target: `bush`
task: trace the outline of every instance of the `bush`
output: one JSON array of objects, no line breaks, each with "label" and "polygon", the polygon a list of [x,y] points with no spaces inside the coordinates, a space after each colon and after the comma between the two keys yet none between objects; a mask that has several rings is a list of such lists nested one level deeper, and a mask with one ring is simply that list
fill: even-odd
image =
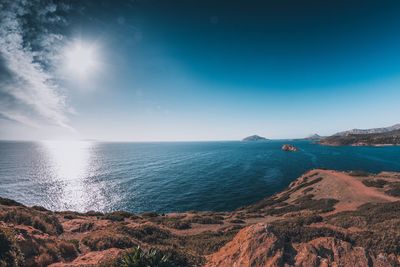
[{"label": "bush", "polygon": [[400,197],[400,183],[398,182],[393,182],[395,183],[390,183],[389,185],[389,189],[386,191],[385,192],[386,194],[397,197]]},{"label": "bush", "polygon": [[128,237],[120,234],[114,233],[101,233],[101,235],[94,236],[92,235],[86,236],[82,241],[82,243],[89,247],[90,249],[94,251],[98,251],[105,250],[111,248],[121,248],[121,249],[133,247],[136,244]]},{"label": "bush", "polygon": [[365,186],[369,187],[373,187],[382,188],[387,184],[387,181],[381,179],[378,179],[374,180],[363,180],[362,182]]},{"label": "bush", "polygon": [[43,253],[39,255],[36,261],[36,264],[41,267],[45,267],[49,265],[54,262],[53,257],[47,253]]},{"label": "bush", "polygon": [[122,221],[126,218],[130,218],[130,217],[134,216],[134,215],[128,212],[122,211],[114,211],[116,212],[106,213],[104,216],[104,218],[112,221]]},{"label": "bush", "polygon": [[152,248],[148,250],[142,250],[139,246],[135,248],[128,252],[121,258],[119,266],[124,267],[139,267],[146,266],[163,267],[176,266],[170,259],[170,255],[164,254],[160,251],[156,249]]},{"label": "bush", "polygon": [[0,267],[16,267],[23,263],[23,256],[18,247],[13,233],[9,230],[2,228],[0,228]]},{"label": "bush", "polygon": [[74,244],[70,242],[64,241],[63,241],[59,243],[58,247],[60,254],[62,258],[68,261],[70,261],[74,259],[78,256],[78,253]]},{"label": "bush", "polygon": [[164,226],[168,226],[167,227],[176,229],[181,230],[190,229],[191,227],[191,223],[187,221],[176,219],[178,220],[165,220],[161,222]]}]

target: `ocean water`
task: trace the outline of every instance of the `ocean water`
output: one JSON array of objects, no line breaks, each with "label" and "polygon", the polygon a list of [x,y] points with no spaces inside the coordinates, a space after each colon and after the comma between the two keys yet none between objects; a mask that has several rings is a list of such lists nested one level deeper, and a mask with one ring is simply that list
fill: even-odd
[{"label": "ocean water", "polygon": [[[228,211],[252,203],[281,190],[296,178],[308,170],[315,168],[325,168],[341,170],[363,170],[372,172],[387,171],[400,171],[400,147],[333,147],[317,145],[307,141],[227,142],[131,143],[70,142],[0,142],[0,196],[14,199],[28,205],[40,205],[52,210],[101,211],[124,210],[135,212],[153,211],[162,212],[197,210]],[[300,150],[295,153],[285,152],[280,149],[283,143],[295,144]]]}]

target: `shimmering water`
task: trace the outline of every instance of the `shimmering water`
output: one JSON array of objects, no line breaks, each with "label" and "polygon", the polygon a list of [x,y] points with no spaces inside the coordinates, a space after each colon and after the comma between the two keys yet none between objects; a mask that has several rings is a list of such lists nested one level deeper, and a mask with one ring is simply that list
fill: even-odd
[{"label": "shimmering water", "polygon": [[282,144],[289,141],[270,141],[265,142],[191,142],[169,143],[110,143],[88,142],[0,142],[0,196],[11,198],[28,205],[40,205],[53,210],[75,210],[79,211],[96,210],[102,211],[119,210],[126,210],[134,212],[153,211],[163,212],[195,210],[231,210],[254,202],[283,189],[294,179],[311,168],[326,168],[342,170],[391,171],[400,171],[400,147],[329,147],[316,145],[306,141],[289,142],[300,148],[298,153],[285,152],[280,149]]}]

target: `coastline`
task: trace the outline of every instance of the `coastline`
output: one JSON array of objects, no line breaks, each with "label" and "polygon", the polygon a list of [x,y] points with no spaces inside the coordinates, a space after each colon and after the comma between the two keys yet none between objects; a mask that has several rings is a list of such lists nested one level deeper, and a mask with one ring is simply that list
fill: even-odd
[{"label": "coastline", "polygon": [[[384,212],[379,208],[390,204],[392,214],[400,218],[400,197],[398,185],[400,180],[400,173],[387,173],[373,174],[341,172],[326,170],[313,170],[306,173],[291,183],[288,188],[270,197],[232,212],[192,212],[161,214],[152,213],[134,214],[122,211],[117,211],[105,214],[97,212],[78,213],[69,211],[53,212],[40,207],[27,207],[11,200],[0,199],[0,230],[8,234],[24,257],[25,266],[34,266],[46,263],[51,266],[118,266],[118,262],[133,248],[139,246],[145,250],[155,249],[170,256],[177,266],[230,266],[234,264],[255,263],[259,250],[264,250],[283,242],[290,242],[294,246],[311,246],[310,242],[317,242],[319,246],[326,246],[327,238],[343,242],[349,242],[341,236],[359,234],[352,244],[370,254],[368,261],[377,261],[379,253],[387,253],[389,259],[393,259],[395,252],[383,244],[373,247],[365,245],[369,236],[360,232],[366,231],[365,225],[358,225],[358,233],[343,225],[344,216],[357,218],[367,204],[377,208],[375,216],[381,216],[384,224],[387,218],[378,214]],[[297,240],[279,241],[282,234],[290,230],[287,226],[293,224],[300,230],[312,233],[312,239],[301,236]],[[296,249],[291,252],[293,258],[309,266],[315,266],[308,261],[313,254],[312,250],[307,251],[308,258],[300,259],[301,253]],[[233,251],[238,243],[249,245],[249,251],[244,250],[239,258]],[[284,261],[289,259],[274,251],[274,257],[261,259],[261,261],[277,260]],[[400,238],[400,233],[392,226],[388,225],[385,231],[393,231],[393,238]],[[268,229],[269,243],[261,245],[265,232],[259,229]],[[344,262],[347,258],[328,258],[327,261]],[[346,246],[342,248],[347,256],[354,252]],[[251,244],[259,244],[258,253],[251,249]],[[376,231],[376,235],[383,234],[381,229],[367,228]],[[27,247],[32,247],[35,251],[27,250]],[[325,237],[325,243],[318,243]],[[299,224],[298,220],[308,222]],[[325,249],[335,249],[329,246]]]}]

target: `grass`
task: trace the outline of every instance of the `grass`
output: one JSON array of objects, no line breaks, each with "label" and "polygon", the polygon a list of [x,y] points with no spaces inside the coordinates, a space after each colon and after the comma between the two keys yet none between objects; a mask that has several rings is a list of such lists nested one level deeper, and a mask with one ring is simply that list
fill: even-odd
[{"label": "grass", "polygon": [[354,242],[357,246],[362,246],[377,253],[394,253],[398,254],[400,250],[400,201],[397,202],[368,204],[361,205],[356,211],[350,211],[344,212],[328,217],[326,221],[330,224],[344,228],[355,227],[362,229],[363,230],[352,235]]},{"label": "grass", "polygon": [[334,210],[334,206],[339,200],[329,198],[325,199],[314,199],[312,194],[307,195],[303,196],[296,200],[294,204],[290,204],[280,208],[272,208],[267,210],[265,214],[266,215],[274,216],[278,216],[286,214],[292,212],[298,212],[304,210],[309,210],[322,213],[329,212]]},{"label": "grass", "polygon": [[132,247],[136,245],[134,241],[129,237],[116,232],[107,232],[103,231],[101,232],[97,232],[91,233],[82,240],[82,243],[87,246],[93,251],[98,251],[105,250],[111,248],[119,248],[123,249]]},{"label": "grass", "polygon": [[116,230],[125,235],[143,242],[151,244],[163,244],[165,240],[172,238],[172,234],[168,231],[152,225],[145,224],[137,227],[121,226]]},{"label": "grass", "polygon": [[199,234],[188,236],[184,236],[180,237],[178,243],[190,252],[194,254],[203,255],[208,255],[216,251],[228,242],[231,241],[236,234],[240,230],[238,229],[234,229],[226,231],[217,231],[219,232],[207,231]]},{"label": "grass", "polygon": [[41,231],[45,233],[58,235],[63,233],[63,228],[57,217],[54,215],[36,211],[37,210],[30,209],[23,207],[19,207],[8,210],[0,216],[0,220],[11,223],[17,224],[21,224],[34,227],[36,229]]}]

